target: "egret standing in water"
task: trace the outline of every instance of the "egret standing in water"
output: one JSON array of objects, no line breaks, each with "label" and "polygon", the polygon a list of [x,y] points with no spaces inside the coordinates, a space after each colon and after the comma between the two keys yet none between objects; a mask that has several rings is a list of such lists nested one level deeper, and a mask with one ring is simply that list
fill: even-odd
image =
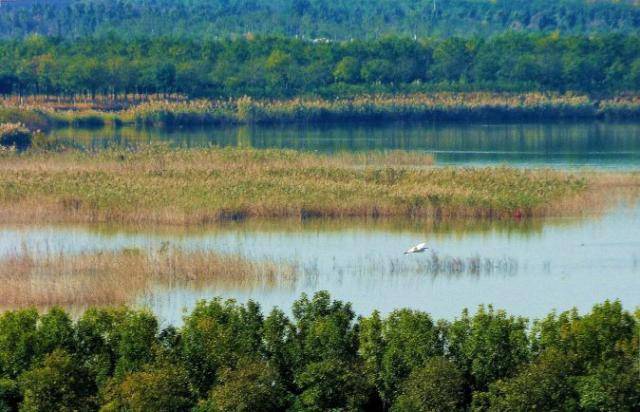
[{"label": "egret standing in water", "polygon": [[428,248],[426,243],[421,243],[417,245],[404,252],[405,255],[408,254],[422,253],[428,250],[430,248]]}]

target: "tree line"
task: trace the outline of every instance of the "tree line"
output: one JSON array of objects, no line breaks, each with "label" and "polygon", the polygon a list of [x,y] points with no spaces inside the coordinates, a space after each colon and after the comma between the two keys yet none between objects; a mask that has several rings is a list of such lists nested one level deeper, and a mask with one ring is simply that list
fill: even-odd
[{"label": "tree line", "polygon": [[377,313],[357,319],[350,304],[334,300],[324,291],[310,298],[304,295],[292,305],[291,318],[277,308],[265,316],[256,303],[239,304],[218,299],[200,302],[184,319],[183,326],[160,329],[158,320],[148,312],[128,309],[89,309],[76,321],[59,308],[40,315],[35,309],[4,312],[0,317],[0,411],[98,410],[105,411],[320,411],[324,410],[413,411],[506,411],[521,410],[603,411],[637,411],[640,407],[640,375],[638,348],[640,312],[632,315],[614,301],[595,306],[590,313],[579,315],[575,310],[551,315],[533,323],[489,307],[480,307],[474,315],[465,311],[454,321],[436,321],[427,313],[407,309],[397,310],[384,317]]},{"label": "tree line", "polygon": [[489,90],[494,91],[579,91],[598,95],[627,91],[637,91],[640,87],[640,37],[632,35],[579,36],[529,35],[511,33],[485,39],[481,38],[414,39],[399,37],[338,42],[319,42],[279,37],[245,37],[233,40],[193,40],[171,37],[126,39],[117,37],[66,39],[38,36],[0,41],[0,94],[44,94],[53,95],[151,93],[179,93],[194,97],[235,97],[247,95],[260,98],[276,98],[306,95],[329,97],[368,93],[388,92]]},{"label": "tree line", "polygon": [[249,32],[265,35],[300,36],[311,38],[347,39],[352,38],[377,38],[388,35],[414,36],[491,35],[509,30],[550,33],[556,31],[571,34],[604,33],[638,33],[640,9],[634,0],[356,0],[144,0],[13,0],[1,6],[0,21],[0,37],[24,36],[35,33],[73,38],[90,35],[102,35],[113,32],[135,36],[146,35],[174,35],[188,37],[242,35]]}]

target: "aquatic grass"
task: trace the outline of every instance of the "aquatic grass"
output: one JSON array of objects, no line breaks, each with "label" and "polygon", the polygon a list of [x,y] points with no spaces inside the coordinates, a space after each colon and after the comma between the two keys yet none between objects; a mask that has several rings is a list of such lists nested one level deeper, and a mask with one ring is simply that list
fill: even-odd
[{"label": "aquatic grass", "polygon": [[389,153],[370,156],[342,154],[336,157],[286,150],[222,149],[217,148],[172,150],[163,146],[152,146],[131,150],[117,149],[94,152],[66,151],[61,153],[35,152],[5,156],[0,164],[0,219],[6,222],[109,222],[151,224],[201,224],[250,218],[287,218],[402,217],[443,219],[458,218],[520,218],[564,213],[558,206],[566,199],[574,199],[587,189],[587,181],[582,178],[550,170],[527,171],[508,168],[427,168],[431,161],[429,155]]},{"label": "aquatic grass", "polygon": [[0,122],[21,122],[31,128],[45,129],[50,127],[67,125],[86,126],[119,125],[132,124],[150,126],[186,126],[220,124],[311,123],[406,120],[411,121],[474,121],[537,120],[616,117],[640,117],[640,99],[636,96],[621,96],[601,101],[595,100],[586,95],[549,93],[494,93],[484,92],[450,93],[437,93],[391,94],[375,94],[330,100],[312,97],[299,97],[286,100],[258,100],[248,97],[220,100],[188,100],[180,96],[164,99],[154,95],[145,100],[135,100],[129,105],[116,104],[111,108],[99,102],[71,106],[39,99],[20,104],[12,99],[0,100]]},{"label": "aquatic grass", "polygon": [[107,305],[132,303],[137,298],[153,294],[154,288],[163,287],[202,289],[219,287],[248,289],[258,287],[287,287],[295,282],[300,269],[292,263],[265,260],[255,261],[236,254],[226,255],[211,251],[202,250],[188,251],[166,245],[154,250],[126,249],[113,251],[88,252],[77,254],[43,252],[31,250],[25,246],[0,259],[0,307],[18,307],[33,306],[46,307],[54,305],[76,306]]},{"label": "aquatic grass", "polygon": [[[380,275],[385,276],[394,276],[410,274],[420,276],[428,276],[434,278],[440,276],[466,276],[515,275],[519,269],[518,261],[510,257],[495,258],[476,256],[464,257],[445,255],[433,251],[421,255],[405,256],[389,259],[372,257],[356,264],[354,269],[362,276]],[[346,270],[341,267],[337,270]]]}]

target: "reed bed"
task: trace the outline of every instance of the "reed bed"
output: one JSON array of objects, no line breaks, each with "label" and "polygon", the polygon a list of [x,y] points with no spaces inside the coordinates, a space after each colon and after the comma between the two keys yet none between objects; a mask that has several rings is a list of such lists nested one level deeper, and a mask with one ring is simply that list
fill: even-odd
[{"label": "reed bed", "polygon": [[365,276],[375,274],[385,276],[393,276],[410,274],[434,277],[443,276],[466,276],[515,275],[519,266],[517,260],[509,257],[493,258],[477,256],[467,257],[460,257],[443,255],[433,252],[424,255],[410,256],[404,256],[393,259],[370,258],[356,266],[356,270],[360,275]]},{"label": "reed bed", "polygon": [[138,297],[152,294],[153,287],[187,287],[192,289],[219,288],[292,287],[299,271],[297,265],[287,262],[263,261],[252,261],[240,255],[224,255],[210,251],[188,251],[171,247],[165,247],[152,251],[132,249],[86,253],[71,255],[64,253],[42,253],[23,247],[14,253],[0,259],[0,307],[21,307],[30,306],[49,307],[53,305],[76,306],[107,305],[132,303]]},{"label": "reed bed", "polygon": [[584,118],[636,118],[640,116],[640,97],[633,95],[623,95],[600,101],[585,95],[546,93],[499,93],[477,92],[473,93],[425,93],[386,95],[362,95],[355,97],[329,100],[309,97],[300,97],[287,100],[256,100],[249,97],[221,100],[187,100],[180,96],[164,99],[156,96],[145,99],[134,99],[130,105],[119,104],[110,109],[99,101],[92,104],[85,102],[77,106],[52,102],[45,99],[33,99],[28,101],[0,100],[0,122],[22,123],[33,129],[44,129],[61,125],[94,126],[131,124],[165,126],[223,124],[288,123],[312,123],[356,121],[408,120],[412,121],[437,120],[459,121],[567,119]]},{"label": "reed bed", "polygon": [[224,149],[215,148],[171,150],[161,145],[131,150],[118,149],[90,153],[72,150],[64,153],[37,152],[4,155],[0,164],[0,219],[5,222],[67,222],[88,223],[109,222],[147,224],[201,224],[251,218],[288,218],[401,217],[445,219],[456,218],[519,218],[563,214],[560,203],[577,197],[587,189],[588,183],[585,179],[550,170],[531,171],[505,168],[430,168],[430,156],[393,153],[370,156],[344,154],[336,157],[284,150]]}]

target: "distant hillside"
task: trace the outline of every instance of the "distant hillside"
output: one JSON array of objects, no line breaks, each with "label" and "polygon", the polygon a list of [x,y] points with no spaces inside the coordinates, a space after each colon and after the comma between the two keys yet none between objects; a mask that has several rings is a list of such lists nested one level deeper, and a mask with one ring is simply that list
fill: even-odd
[{"label": "distant hillside", "polygon": [[57,36],[72,37],[113,32],[132,35],[229,36],[251,33],[336,39],[357,38],[375,38],[390,34],[413,36],[490,35],[504,31],[549,32],[557,31],[574,34],[619,32],[624,33],[638,33],[640,26],[640,10],[635,1],[534,0],[249,0],[0,0],[0,37],[24,36],[33,33]]}]

